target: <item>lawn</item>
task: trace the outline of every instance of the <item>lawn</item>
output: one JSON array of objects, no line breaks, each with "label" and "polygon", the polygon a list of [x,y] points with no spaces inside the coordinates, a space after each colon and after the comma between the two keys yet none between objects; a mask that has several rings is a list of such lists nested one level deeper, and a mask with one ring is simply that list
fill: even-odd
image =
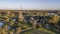
[{"label": "lawn", "polygon": [[34,31],[34,29],[27,31],[26,31],[20,34],[56,34],[56,33],[47,29],[43,28],[40,28],[36,29]]}]

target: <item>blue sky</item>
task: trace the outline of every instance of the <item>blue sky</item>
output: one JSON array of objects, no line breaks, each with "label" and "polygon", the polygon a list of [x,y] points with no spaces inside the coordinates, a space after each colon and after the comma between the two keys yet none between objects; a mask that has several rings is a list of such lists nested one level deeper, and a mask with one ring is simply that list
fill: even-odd
[{"label": "blue sky", "polygon": [[59,10],[60,8],[60,0],[0,0],[0,9],[19,9],[17,10],[24,9],[37,9],[35,10],[43,9],[47,9],[45,10],[49,9],[47,10],[52,9]]}]

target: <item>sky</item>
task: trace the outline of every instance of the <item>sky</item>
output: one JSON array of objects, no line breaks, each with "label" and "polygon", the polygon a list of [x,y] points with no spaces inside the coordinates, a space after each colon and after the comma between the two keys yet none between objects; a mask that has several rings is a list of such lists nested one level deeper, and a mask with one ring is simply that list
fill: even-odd
[{"label": "sky", "polygon": [[8,10],[10,9],[11,11],[11,9],[16,10],[51,10],[49,9],[54,10],[60,10],[60,0],[0,0],[0,11],[1,9]]}]

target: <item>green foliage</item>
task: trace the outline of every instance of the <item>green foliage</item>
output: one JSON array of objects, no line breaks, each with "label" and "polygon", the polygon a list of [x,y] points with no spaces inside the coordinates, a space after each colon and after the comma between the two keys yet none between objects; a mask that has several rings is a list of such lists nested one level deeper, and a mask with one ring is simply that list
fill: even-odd
[{"label": "green foliage", "polygon": [[22,27],[23,29],[27,29],[28,27],[29,26],[21,23],[18,23],[18,26]]},{"label": "green foliage", "polygon": [[[31,24],[31,21],[26,23],[23,22],[24,18],[21,12],[20,13],[18,12],[20,14],[15,14],[15,12],[10,12],[7,16],[7,14],[3,16],[4,15],[0,14],[1,21],[4,20],[4,24],[0,29],[0,34],[9,34],[7,33],[12,34],[17,34],[21,32],[23,30],[25,30],[31,27],[33,28],[33,25],[35,27],[38,25],[36,23],[38,22],[34,23],[33,20]],[[34,30],[29,30],[29,31],[22,33],[25,34],[30,34],[37,33],[38,32],[42,33],[41,32],[45,34],[45,33],[52,34],[56,34],[53,32],[43,28],[41,28],[37,29],[37,31],[37,32],[36,31],[36,30],[33,29]],[[50,23],[58,23],[60,17],[58,16],[60,15],[54,15],[50,18],[52,19],[46,20]],[[47,13],[43,12],[45,13],[42,12],[40,16],[47,16]],[[15,21],[12,19],[16,18],[18,20]],[[32,14],[31,14],[28,16],[33,16],[33,12]],[[10,28],[8,30],[8,26],[10,26]],[[41,27],[42,27],[40,23],[39,25]],[[35,17],[37,14],[34,15]],[[42,21],[44,21],[43,19]],[[38,15],[39,15],[40,14],[38,14]],[[43,23],[43,25],[44,25],[44,24]]]},{"label": "green foliage", "polygon": [[42,28],[40,28],[38,29],[26,31],[20,34],[55,34],[55,32],[47,30],[48,29]]},{"label": "green foliage", "polygon": [[51,19],[48,21],[51,23],[58,23],[59,19],[59,16],[57,15],[53,15]]},{"label": "green foliage", "polygon": [[1,19],[3,17],[1,13],[0,16]]},{"label": "green foliage", "polygon": [[48,30],[43,28],[39,28],[38,30],[41,30],[39,31],[44,32],[48,34],[55,34],[55,32],[51,31]]},{"label": "green foliage", "polygon": [[11,17],[15,17],[15,15],[16,14],[12,13],[8,16]]},{"label": "green foliage", "polygon": [[15,21],[13,20],[11,20],[9,24],[11,25],[9,26],[13,26]]}]

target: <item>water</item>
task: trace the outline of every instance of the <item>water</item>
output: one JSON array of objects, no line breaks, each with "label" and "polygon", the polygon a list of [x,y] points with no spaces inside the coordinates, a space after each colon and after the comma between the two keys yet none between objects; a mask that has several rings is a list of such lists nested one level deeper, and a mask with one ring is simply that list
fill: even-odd
[{"label": "water", "polygon": [[2,24],[4,23],[0,22],[0,27],[4,25]]}]

